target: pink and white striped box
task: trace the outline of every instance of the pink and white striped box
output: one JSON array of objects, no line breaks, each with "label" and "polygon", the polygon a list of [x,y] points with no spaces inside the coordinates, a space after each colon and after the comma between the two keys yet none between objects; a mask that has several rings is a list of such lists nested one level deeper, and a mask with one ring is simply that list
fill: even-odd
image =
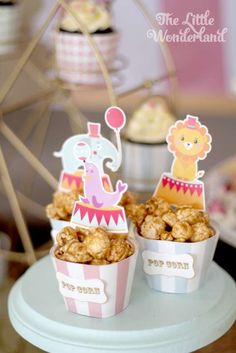
[{"label": "pink and white striped box", "polygon": [[60,230],[61,230],[65,227],[74,227],[76,226],[72,223],[68,221],[61,220],[55,219],[49,218],[51,219],[49,219],[52,230],[51,228],[51,237],[53,241],[54,244],[56,244],[56,237]]},{"label": "pink and white striped box", "polygon": [[91,265],[75,263],[60,260],[54,256],[56,246],[53,247],[50,252],[59,286],[59,290],[63,297],[67,310],[71,312],[87,316],[99,318],[104,318],[116,315],[125,309],[129,304],[137,257],[138,249],[136,244],[132,242],[135,247],[135,253],[131,256],[117,263],[105,265]]},{"label": "pink and white striped box", "polygon": [[[70,83],[75,83],[97,85],[105,83],[101,72],[100,67],[93,50],[89,45],[86,38],[83,34],[54,31],[55,51],[55,57],[57,73],[58,77],[63,80]],[[93,34],[92,37],[96,44],[108,68],[110,68],[117,54],[117,49],[119,37],[118,33],[115,32],[107,34]]]},{"label": "pink and white striped box", "polygon": [[214,222],[213,224],[216,234],[207,240],[196,242],[181,242],[158,240],[147,239],[139,235],[136,229],[135,230],[136,237],[138,241],[142,257],[144,274],[147,282],[150,288],[163,292],[172,293],[189,293],[199,289],[204,283],[208,269],[212,261],[215,251],[219,236],[219,232],[217,227]]},{"label": "pink and white striped box", "polygon": [[65,227],[69,226],[73,226],[73,224],[71,222],[63,220],[54,219],[50,218],[50,220],[49,218],[50,224],[52,228],[52,230],[54,230],[58,232]]}]

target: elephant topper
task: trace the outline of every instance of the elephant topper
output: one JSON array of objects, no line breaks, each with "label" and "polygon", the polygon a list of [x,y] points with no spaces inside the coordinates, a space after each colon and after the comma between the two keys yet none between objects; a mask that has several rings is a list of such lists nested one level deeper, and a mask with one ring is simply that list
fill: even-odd
[{"label": "elephant topper", "polygon": [[115,132],[117,147],[110,141],[101,135],[100,131],[101,129],[101,124],[97,123],[88,122],[88,133],[76,135],[69,138],[63,144],[61,151],[57,152],[54,152],[54,157],[61,157],[64,171],[74,174],[79,169],[83,169],[85,160],[94,164],[98,169],[100,175],[104,175],[104,161],[108,159],[106,163],[107,168],[114,172],[118,170],[121,164],[122,158],[122,153],[120,135],[120,131],[125,125],[126,121],[126,117],[124,113],[120,108],[114,106],[107,109],[105,113],[105,123]]},{"label": "elephant topper", "polygon": [[172,164],[171,173],[174,177],[181,180],[192,181],[196,180],[204,175],[204,170],[198,171],[198,161],[205,159],[207,155],[211,149],[211,144],[212,138],[208,131],[207,127],[203,125],[199,122],[198,117],[187,115],[186,120],[178,120],[174,125],[170,127],[169,132],[167,136],[168,150],[174,155],[174,160]]}]

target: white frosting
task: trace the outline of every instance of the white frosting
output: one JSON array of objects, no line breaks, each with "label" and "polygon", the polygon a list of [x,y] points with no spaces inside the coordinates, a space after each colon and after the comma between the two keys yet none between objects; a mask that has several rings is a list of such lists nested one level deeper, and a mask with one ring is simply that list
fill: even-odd
[{"label": "white frosting", "polygon": [[[84,24],[90,33],[94,33],[98,30],[104,30],[111,27],[111,17],[108,11],[104,6],[95,4],[92,0],[75,0],[68,3],[73,11],[78,17],[80,21]],[[79,25],[75,19],[66,11],[60,23],[60,28],[72,32],[81,30]]]},{"label": "white frosting", "polygon": [[126,132],[126,136],[131,140],[136,142],[151,143],[158,143],[166,141],[166,136],[171,125],[175,122],[175,118],[169,111],[164,101],[157,99],[156,102],[153,98],[145,102],[135,111],[128,124]]}]

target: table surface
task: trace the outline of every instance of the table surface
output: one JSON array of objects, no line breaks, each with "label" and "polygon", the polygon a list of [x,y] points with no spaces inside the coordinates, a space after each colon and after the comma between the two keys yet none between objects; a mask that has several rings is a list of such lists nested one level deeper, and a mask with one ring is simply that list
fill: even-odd
[{"label": "table surface", "polygon": [[62,298],[58,290],[55,276],[49,257],[46,257],[36,263],[16,282],[11,291],[8,304],[11,322],[18,333],[34,345],[48,352],[66,353],[71,352],[85,353],[112,352],[140,352],[150,353],[159,352],[164,353],[191,352],[212,342],[224,334],[232,325],[236,317],[236,289],[234,281],[227,273],[214,263],[210,267],[206,283],[199,291],[189,294],[166,294],[150,290],[144,281],[140,261],[138,263],[130,305],[125,311],[114,317],[101,320],[82,316],[67,312]]}]

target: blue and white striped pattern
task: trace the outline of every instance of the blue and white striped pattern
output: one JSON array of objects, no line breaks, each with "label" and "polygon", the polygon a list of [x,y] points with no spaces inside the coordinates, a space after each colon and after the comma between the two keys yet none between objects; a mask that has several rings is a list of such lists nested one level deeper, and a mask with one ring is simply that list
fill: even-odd
[{"label": "blue and white striped pattern", "polygon": [[167,144],[146,144],[136,143],[130,142],[124,139],[122,142],[123,149],[122,174],[124,181],[126,181],[131,189],[145,191],[154,191],[157,184],[159,178],[163,172],[170,169],[171,155],[167,149]]},{"label": "blue and white striped pattern", "polygon": [[203,284],[210,264],[213,258],[219,235],[218,230],[216,235],[206,240],[193,243],[183,243],[168,241],[146,239],[138,235],[137,236],[141,252],[148,250],[158,253],[173,254],[190,254],[193,258],[194,262],[193,265],[195,276],[190,279],[160,275],[145,275],[148,285],[153,289],[163,292],[176,293],[189,293],[195,291]]}]

